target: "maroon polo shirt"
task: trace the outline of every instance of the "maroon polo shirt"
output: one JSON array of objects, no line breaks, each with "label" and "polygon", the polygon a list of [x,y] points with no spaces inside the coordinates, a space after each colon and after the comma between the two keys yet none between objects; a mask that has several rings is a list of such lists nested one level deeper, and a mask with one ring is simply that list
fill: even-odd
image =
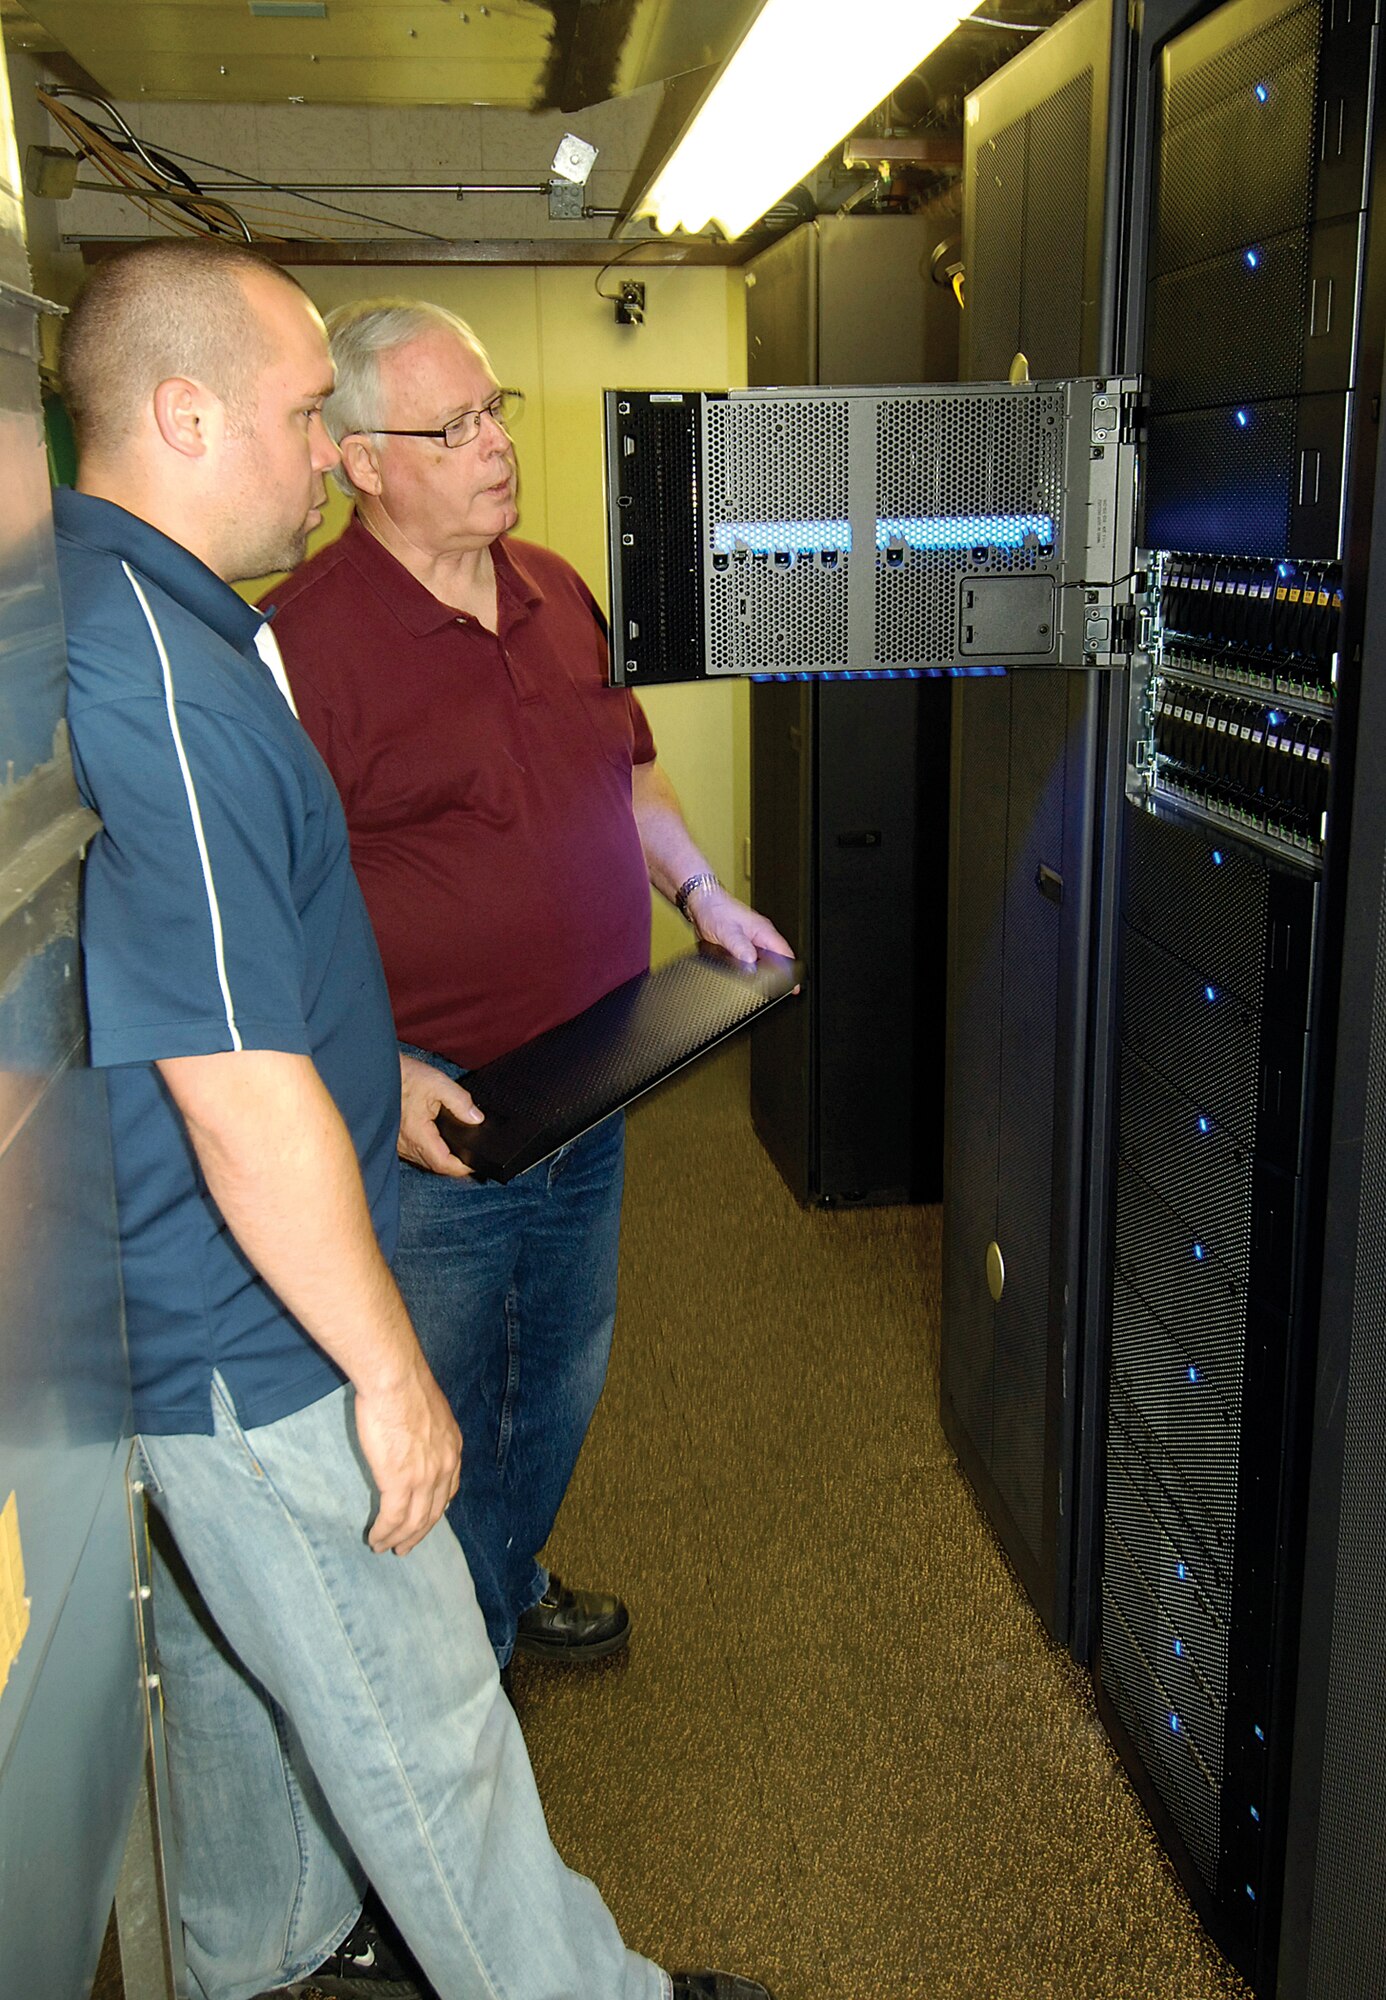
[{"label": "maroon polo shirt", "polygon": [[473,1068],[576,1013],[649,965],[650,886],[632,808],[632,764],[653,760],[656,748],[637,700],[607,686],[607,646],[596,602],[571,566],[551,551],[506,537],[493,544],[499,613],[497,634],[437,600],[354,518],[340,539],[304,565],[266,599],[302,720],[333,774],[345,806],[354,863],[383,957],[399,1037]]}]

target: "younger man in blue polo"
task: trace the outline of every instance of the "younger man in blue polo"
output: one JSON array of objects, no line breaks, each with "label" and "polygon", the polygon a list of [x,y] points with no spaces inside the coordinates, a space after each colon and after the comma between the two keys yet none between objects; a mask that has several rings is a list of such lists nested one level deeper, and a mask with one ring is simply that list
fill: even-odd
[{"label": "younger man in blue polo", "polygon": [[164,241],[99,266],[69,323],[63,373],[81,451],[80,489],[55,503],[72,672],[69,716],[80,786],[105,823],[87,862],[83,913],[92,1053],[109,1079],[137,1424],[163,1540],[154,1607],[172,1747],[182,1906],[193,1994],[214,2000],[278,1993],[418,1996],[360,1912],[368,1878],[390,1909],[440,2000],[727,2000],[764,1991],[718,1974],[668,1974],[627,1950],[594,1888],[555,1854],[457,1541],[437,1522],[457,1486],[461,1442],[384,1261],[394,1231],[399,1080],[388,1002],[331,781],[294,717],[272,639],[224,581],[296,563],[336,453],[320,422],[331,376],[320,320],[297,286],[250,254]]}]

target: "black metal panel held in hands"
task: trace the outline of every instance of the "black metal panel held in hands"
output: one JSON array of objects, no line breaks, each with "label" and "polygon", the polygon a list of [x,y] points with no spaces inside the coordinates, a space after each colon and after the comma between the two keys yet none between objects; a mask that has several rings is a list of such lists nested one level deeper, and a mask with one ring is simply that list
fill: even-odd
[{"label": "black metal panel held in hands", "polygon": [[754,969],[744,967],[707,947],[626,982],[575,1017],[464,1077],[465,1085],[486,1119],[480,1126],[466,1125],[443,1111],[437,1122],[447,1145],[481,1178],[506,1182],[546,1158],[793,993],[804,970],[797,962],[763,953]]}]

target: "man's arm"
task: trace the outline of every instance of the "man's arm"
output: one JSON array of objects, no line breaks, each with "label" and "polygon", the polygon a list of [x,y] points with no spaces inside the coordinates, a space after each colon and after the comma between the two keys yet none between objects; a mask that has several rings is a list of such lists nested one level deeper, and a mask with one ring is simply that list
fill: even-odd
[{"label": "man's arm", "polygon": [[162,1059],[156,1065],[187,1127],[210,1192],[237,1242],[259,1274],[356,1387],[356,1432],[381,1498],[368,1538],[374,1551],[407,1554],[437,1521],[459,1485],[461,1441],[457,1425],[422,1355],[405,1306],[375,1237],[354,1147],[336,1106],[309,1057],[277,1051],[244,1051]]},{"label": "man's arm", "polygon": [[[715,872],[689,833],[675,790],[654,760],[632,766],[632,804],[651,883],[671,902],[684,882],[695,876]],[[792,947],[769,921],[719,886],[698,889],[688,900],[687,913],[700,939],[718,945],[744,964],[754,964],[759,950],[793,957]]]}]

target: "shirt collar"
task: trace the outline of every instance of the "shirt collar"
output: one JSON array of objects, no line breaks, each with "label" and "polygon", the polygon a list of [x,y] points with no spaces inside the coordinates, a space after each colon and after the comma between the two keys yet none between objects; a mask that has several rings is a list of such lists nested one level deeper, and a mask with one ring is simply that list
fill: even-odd
[{"label": "shirt collar", "polygon": [[60,487],[52,493],[56,529],[72,539],[127,561],[239,652],[255,651],[256,636],[264,623],[264,614],[251,606],[194,554],[148,523],[112,501]]},{"label": "shirt collar", "polygon": [[[341,539],[342,548],[364,579],[411,634],[420,638],[457,622],[461,614],[434,596],[370,531],[355,512]],[[504,610],[526,614],[543,601],[543,592],[520,552],[503,535],[490,545],[504,621]]]}]

